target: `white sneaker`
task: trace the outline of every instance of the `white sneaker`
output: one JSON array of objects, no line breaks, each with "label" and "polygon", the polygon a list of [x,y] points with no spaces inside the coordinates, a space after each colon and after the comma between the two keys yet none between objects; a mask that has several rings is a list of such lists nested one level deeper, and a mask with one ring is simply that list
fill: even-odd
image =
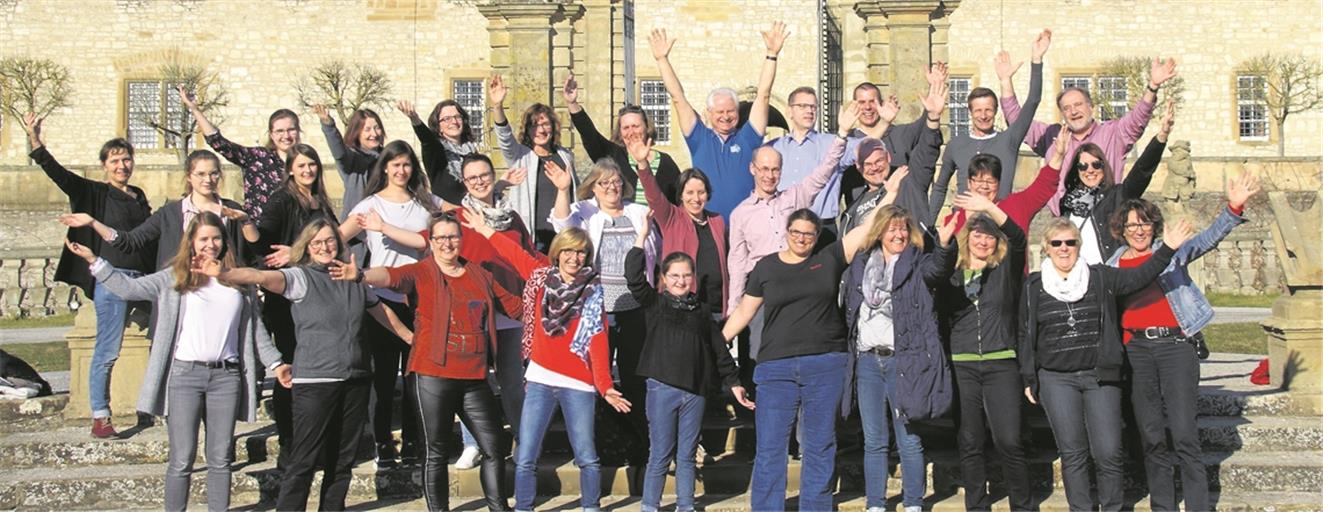
[{"label": "white sneaker", "polygon": [[475,446],[466,446],[457,460],[455,465],[457,469],[464,470],[472,469],[478,466],[482,458],[481,451]]}]

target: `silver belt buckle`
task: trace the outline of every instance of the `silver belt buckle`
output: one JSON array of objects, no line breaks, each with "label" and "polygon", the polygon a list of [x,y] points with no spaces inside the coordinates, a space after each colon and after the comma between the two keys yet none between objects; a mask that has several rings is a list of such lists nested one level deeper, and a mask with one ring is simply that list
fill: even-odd
[{"label": "silver belt buckle", "polygon": [[[1149,339],[1156,339],[1161,337],[1160,332],[1157,327],[1146,327],[1144,330],[1144,336]],[[1157,334],[1150,334],[1153,333],[1159,333]]]}]

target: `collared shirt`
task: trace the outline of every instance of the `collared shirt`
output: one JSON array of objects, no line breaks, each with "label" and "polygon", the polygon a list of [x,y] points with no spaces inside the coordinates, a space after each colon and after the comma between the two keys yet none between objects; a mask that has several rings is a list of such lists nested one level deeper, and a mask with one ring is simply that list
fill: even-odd
[{"label": "collared shirt", "polygon": [[751,123],[747,123],[732,135],[724,140],[702,122],[696,122],[692,131],[684,138],[692,158],[693,167],[703,170],[711,180],[713,192],[708,204],[708,209],[729,218],[733,210],[753,189],[753,178],[749,168],[755,150],[762,145],[763,136],[756,131]]},{"label": "collared shirt", "polygon": [[760,197],[756,191],[739,204],[731,215],[730,248],[727,265],[729,274],[728,312],[732,312],[744,294],[747,275],[761,258],[787,248],[785,220],[796,210],[809,207],[815,197],[836,171],[845,147],[845,141],[836,137],[826,156],[806,179],[788,189],[779,191],[769,197]]},{"label": "collared shirt", "polygon": [[[182,230],[186,233],[189,225],[194,218],[203,211],[195,205],[191,198],[191,194],[184,197],[181,201],[182,221]],[[228,225],[229,219],[220,214],[220,209],[213,212],[220,216],[223,224]]]},{"label": "collared shirt", "polygon": [[[785,190],[805,180],[830,151],[835,136],[810,129],[802,139],[796,141],[790,133],[774,140],[768,144],[782,155],[782,174],[779,190]],[[841,177],[841,167],[838,163],[837,168],[830,177],[827,183],[814,199],[810,208],[823,219],[835,218],[839,212]]]}]

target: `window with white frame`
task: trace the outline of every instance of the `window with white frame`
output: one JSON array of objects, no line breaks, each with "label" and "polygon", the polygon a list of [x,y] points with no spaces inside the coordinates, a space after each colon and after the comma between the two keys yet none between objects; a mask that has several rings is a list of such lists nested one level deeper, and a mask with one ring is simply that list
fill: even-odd
[{"label": "window with white frame", "polygon": [[1093,89],[1092,84],[1093,78],[1090,76],[1063,76],[1061,79],[1061,89],[1064,90],[1068,88],[1075,87],[1089,91],[1092,96]]},{"label": "window with white frame", "polygon": [[1268,112],[1266,102],[1267,88],[1267,83],[1263,75],[1238,75],[1236,84],[1238,132],[1240,140],[1249,141],[1266,141],[1269,137]]},{"label": "window with white frame", "polygon": [[160,126],[177,133],[182,131],[183,125],[189,115],[175,91],[175,85],[159,80],[134,80],[126,82],[126,125],[125,129],[126,137],[136,149],[179,148],[179,136],[160,132],[156,127]]},{"label": "window with white frame", "polygon": [[469,116],[470,128],[475,141],[482,142],[485,124],[486,100],[484,93],[484,84],[482,79],[458,79],[452,81],[452,97],[454,101],[461,105]]},{"label": "window with white frame", "polygon": [[665,88],[664,83],[660,80],[640,80],[640,105],[647,114],[656,131],[656,139],[654,143],[660,146],[669,145],[671,141],[671,126],[670,107],[671,99]]},{"label": "window with white frame", "polygon": [[948,96],[947,111],[949,115],[949,125],[950,137],[954,137],[969,134],[971,121],[970,111],[968,107],[968,96],[972,88],[972,80],[968,77],[957,77],[948,79]]},{"label": "window with white frame", "polygon": [[1124,77],[1116,76],[1098,76],[1096,83],[1096,89],[1093,93],[1094,102],[1099,108],[1099,118],[1104,121],[1123,117],[1129,110],[1127,81]]}]

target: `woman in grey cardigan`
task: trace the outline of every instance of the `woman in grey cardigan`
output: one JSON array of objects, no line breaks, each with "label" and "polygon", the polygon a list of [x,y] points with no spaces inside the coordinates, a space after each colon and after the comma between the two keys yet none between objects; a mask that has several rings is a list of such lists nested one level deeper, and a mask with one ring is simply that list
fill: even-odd
[{"label": "woman in grey cardigan", "polygon": [[528,177],[503,193],[511,206],[520,216],[533,235],[536,248],[545,253],[557,232],[548,220],[557,195],[557,188],[541,171],[550,163],[570,171],[571,184],[568,193],[575,196],[578,182],[573,166],[574,154],[559,144],[560,122],[553,109],[545,104],[536,103],[528,107],[522,115],[522,132],[517,140],[504,110],[504,101],[508,90],[499,74],[490,79],[489,98],[495,123],[494,128],[505,163],[510,169],[525,169]]},{"label": "woman in grey cardigan", "polygon": [[291,374],[259,318],[258,298],[253,287],[230,287],[211,277],[191,272],[193,259],[201,257],[233,261],[233,254],[220,217],[210,212],[199,213],[190,224],[184,239],[169,266],[153,274],[133,279],[119,272],[80,243],[66,242],[71,252],[87,260],[98,283],[127,300],[153,301],[158,315],[146,373],[141,386],[137,410],[167,417],[169,445],[165,484],[165,510],[183,510],[187,507],[192,468],[197,449],[199,421],[206,424],[207,497],[209,510],[227,510],[229,503],[232,458],[230,451],[236,420],[255,421],[259,392],[257,387],[259,363],[274,372],[282,383],[288,383]]}]

